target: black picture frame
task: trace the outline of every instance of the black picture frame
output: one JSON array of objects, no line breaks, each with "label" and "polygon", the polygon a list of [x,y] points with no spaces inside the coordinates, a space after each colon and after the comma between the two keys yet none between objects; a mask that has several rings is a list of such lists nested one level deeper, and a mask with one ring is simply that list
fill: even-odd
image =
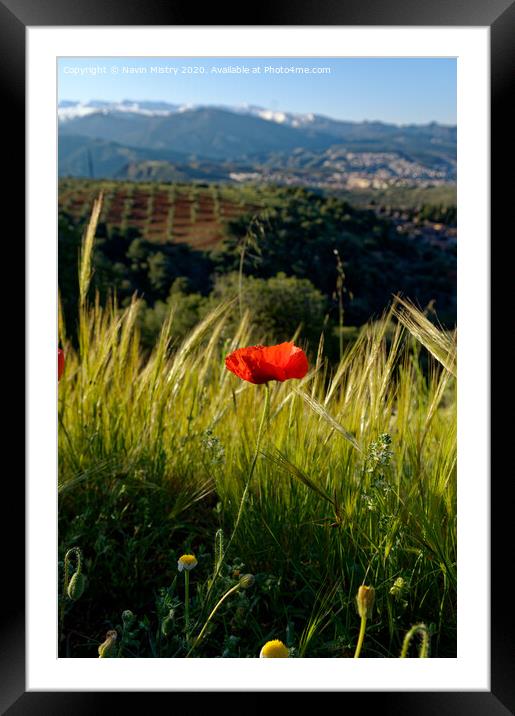
[{"label": "black picture frame", "polygon": [[[283,0],[246,9],[247,14],[217,4],[195,7],[163,0],[111,0],[106,4],[93,0],[0,0],[0,78],[4,108],[4,197],[11,216],[16,216],[12,266],[24,265],[25,251],[21,237],[24,233],[25,199],[24,193],[25,117],[25,42],[27,26],[126,25],[281,25],[488,26],[491,34],[491,260],[496,269],[496,280],[491,289],[492,376],[512,375],[513,354],[500,344],[503,308],[509,304],[508,241],[503,242],[502,227],[509,227],[508,214],[511,210],[512,184],[502,171],[514,167],[514,112],[510,102],[514,67],[515,3],[506,0],[470,1],[450,0],[349,0],[338,4],[330,0],[314,3],[304,0]],[[380,713],[458,715],[498,716],[515,712],[515,641],[512,593],[510,589],[513,506],[510,472],[503,470],[503,457],[511,441],[511,421],[500,419],[491,433],[491,692],[347,692],[341,695],[343,709],[367,707]],[[22,451],[17,466],[9,469],[4,506],[9,504],[10,522],[3,539],[3,584],[0,617],[0,711],[15,716],[22,714],[95,714],[113,711],[113,699],[123,697],[120,693],[25,692],[25,582],[24,545],[25,485],[20,467]],[[9,346],[16,345],[16,357],[7,349],[18,373],[24,339],[23,319],[6,316]],[[499,389],[492,382],[491,415],[509,400],[506,393],[513,381]],[[258,693],[250,702],[241,694],[233,707],[257,713],[267,693]],[[150,695],[130,693],[131,705],[137,708]],[[195,712],[202,694],[188,694],[188,707]],[[175,708],[180,694],[162,694]],[[16,403],[23,410],[23,401],[18,391]]]}]

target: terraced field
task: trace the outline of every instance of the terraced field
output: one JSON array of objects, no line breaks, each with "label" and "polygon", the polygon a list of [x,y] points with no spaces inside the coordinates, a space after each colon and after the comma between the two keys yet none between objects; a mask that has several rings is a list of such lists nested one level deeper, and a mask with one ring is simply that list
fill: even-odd
[{"label": "terraced field", "polygon": [[131,227],[138,230],[145,239],[158,244],[173,242],[187,243],[197,249],[207,249],[217,244],[223,237],[225,223],[242,215],[254,213],[262,208],[256,193],[251,189],[187,184],[168,184],[78,180],[66,179],[59,182],[59,209],[78,219],[85,219],[89,216],[94,198],[103,190],[104,200],[100,222],[105,222],[109,228],[118,228],[123,231]]}]

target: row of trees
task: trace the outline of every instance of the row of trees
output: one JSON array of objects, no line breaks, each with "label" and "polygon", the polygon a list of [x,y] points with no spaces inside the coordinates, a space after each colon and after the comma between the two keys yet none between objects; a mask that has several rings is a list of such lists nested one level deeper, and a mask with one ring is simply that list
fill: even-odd
[{"label": "row of trees", "polygon": [[[100,224],[96,246],[94,284],[104,299],[109,292],[116,291],[122,304],[136,292],[144,298],[146,307],[141,318],[144,339],[151,345],[169,307],[176,304],[176,330],[178,339],[219,299],[239,295],[238,307],[250,307],[258,326],[272,338],[283,339],[293,333],[299,323],[303,323],[303,337],[316,341],[324,328],[330,336],[343,317],[345,325],[357,326],[382,313],[394,294],[402,293],[422,305],[433,304],[443,325],[453,326],[456,318],[456,254],[397,235],[388,218],[380,218],[371,210],[358,209],[339,199],[303,189],[282,189],[280,203],[274,191],[274,205],[254,216],[244,216],[227,224],[227,238],[218,248],[208,253],[194,250],[185,244],[156,244],[143,239],[133,228],[123,232]],[[78,251],[83,227],[64,213],[59,221],[59,282],[66,318],[73,323],[77,298],[76,277]]]}]

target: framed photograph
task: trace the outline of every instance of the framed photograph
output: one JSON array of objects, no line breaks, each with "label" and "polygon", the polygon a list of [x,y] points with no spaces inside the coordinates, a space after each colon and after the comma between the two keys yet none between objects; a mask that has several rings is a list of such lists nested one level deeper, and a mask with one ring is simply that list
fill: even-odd
[{"label": "framed photograph", "polygon": [[[26,218],[27,338],[27,411],[26,490],[11,488],[15,528],[9,532],[9,603],[2,620],[2,709],[9,713],[98,711],[96,692],[331,692],[386,702],[391,713],[507,713],[515,709],[513,639],[506,621],[505,588],[496,589],[510,537],[505,503],[490,480],[490,238],[509,204],[506,185],[495,177],[495,142],[511,147],[509,116],[503,108],[513,70],[513,4],[463,9],[454,3],[398,8],[393,4],[293,10],[285,3],[254,21],[224,23],[209,10],[198,25],[189,12],[146,7],[34,6],[11,0],[0,5],[5,62],[3,74],[9,143],[26,147],[26,200],[18,182],[9,183],[9,209]],[[260,659],[289,657],[274,668]]]}]

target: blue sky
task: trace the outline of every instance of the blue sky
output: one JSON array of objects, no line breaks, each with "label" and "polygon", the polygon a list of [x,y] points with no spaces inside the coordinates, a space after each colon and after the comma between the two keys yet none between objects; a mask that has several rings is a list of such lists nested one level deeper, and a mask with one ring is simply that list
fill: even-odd
[{"label": "blue sky", "polygon": [[[163,101],[174,103],[230,105],[252,104],[279,111],[322,114],[338,119],[380,121],[400,124],[438,122],[444,124],[456,124],[456,60],[451,58],[226,58],[162,58],[111,58],[94,57],[90,58],[60,58],[58,62],[58,100],[93,100],[120,101],[124,99]],[[330,68],[328,73],[278,73],[277,69],[283,67]],[[213,68],[247,67],[249,72],[218,74]],[[182,67],[203,67],[204,72],[182,73]],[[126,68],[141,68],[141,74],[127,74]],[[168,69],[162,74],[150,70],[157,67]]]}]

